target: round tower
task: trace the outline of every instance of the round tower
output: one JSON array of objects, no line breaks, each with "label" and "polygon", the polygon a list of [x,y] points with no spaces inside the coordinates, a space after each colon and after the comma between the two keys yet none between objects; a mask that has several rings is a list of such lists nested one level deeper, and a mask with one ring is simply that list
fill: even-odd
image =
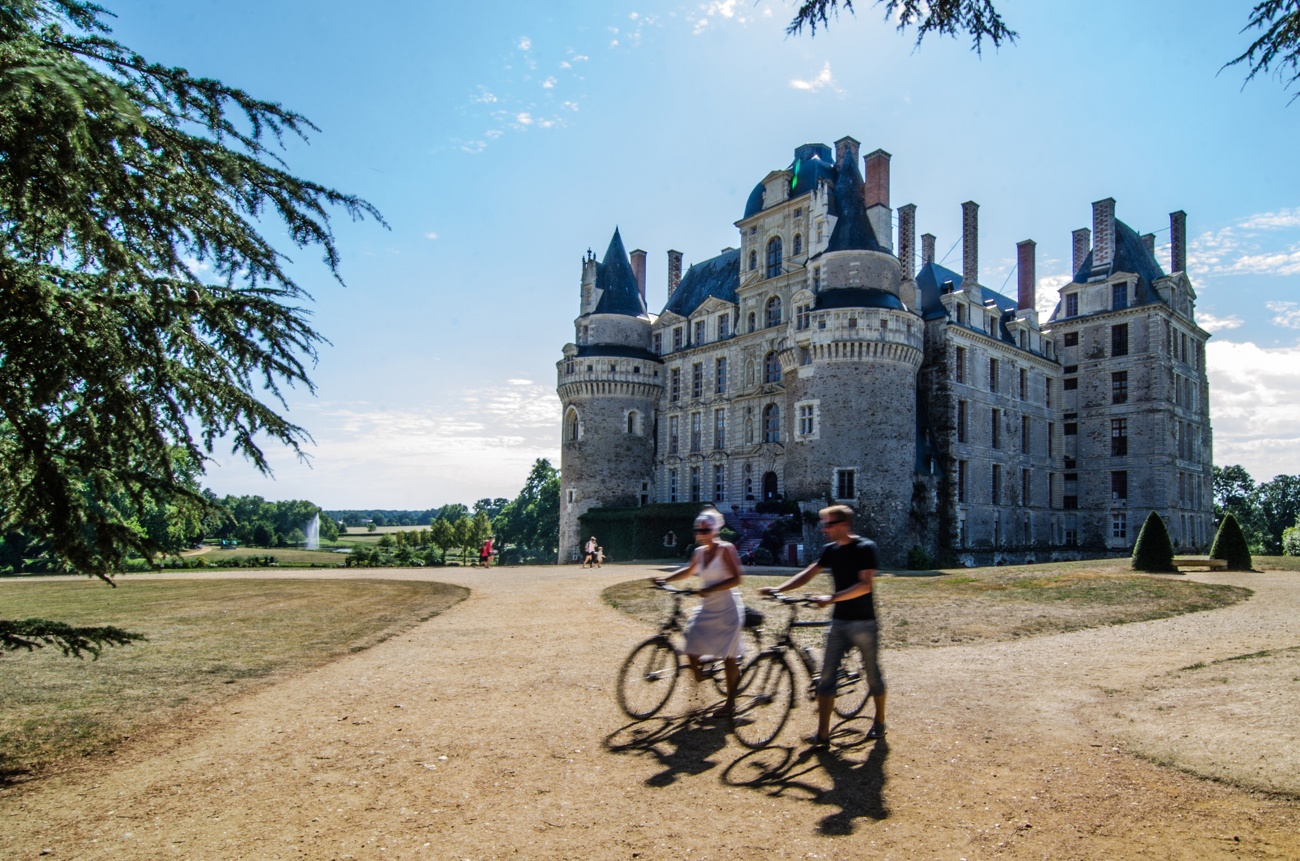
[{"label": "round tower", "polygon": [[588,535],[582,534],[580,519],[590,508],[635,506],[645,501],[653,471],[655,410],[663,385],[661,360],[651,351],[651,320],[645,305],[643,271],[638,277],[616,229],[603,260],[598,263],[589,252],[583,263],[580,315],[575,319],[575,341],[564,346],[564,356],[557,365],[559,395],[562,406],[562,428],[559,563],[578,560]]},{"label": "round tower", "polygon": [[[875,176],[865,190],[856,166],[856,141],[837,141],[836,223],[825,251],[819,257],[820,275],[807,327],[797,332],[780,355],[796,443],[787,448],[787,496],[820,503],[843,502],[856,508],[860,532],[878,543],[882,559],[888,566],[904,562],[913,540],[909,522],[916,461],[916,386],[924,345],[923,321],[899,298],[903,271],[888,242],[877,239],[875,221],[888,226],[888,180]],[[867,158],[871,169],[889,155],[877,152]]]}]

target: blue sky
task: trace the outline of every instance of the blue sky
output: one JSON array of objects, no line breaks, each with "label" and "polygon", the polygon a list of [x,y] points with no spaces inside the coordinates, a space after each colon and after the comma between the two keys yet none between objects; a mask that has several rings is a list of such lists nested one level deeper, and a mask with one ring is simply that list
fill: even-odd
[{"label": "blue sky", "polygon": [[310,467],[273,451],[274,481],[221,450],[204,483],[218,492],[309,499],[327,508],[418,508],[516,493],[537,456],[559,461],[559,412],[554,367],[577,312],[580,259],[589,246],[601,255],[616,225],[629,247],[648,251],[649,302],[657,310],[665,301],[666,249],[681,250],[688,266],[737,243],[735,222],[754,183],[790,162],[795,146],[848,136],[892,154],[892,204],[917,203],[918,231],[937,234],[938,256],[959,269],[960,203],[980,203],[980,283],[1014,292],[1015,242],[1036,239],[1041,300],[1068,279],[1071,229],[1091,225],[1091,201],[1114,196],[1119,219],[1165,246],[1171,210],[1188,212],[1189,271],[1199,295],[1197,321],[1214,334],[1208,352],[1216,464],[1240,463],[1258,480],[1300,471],[1300,112],[1274,77],[1243,85],[1240,69],[1218,70],[1249,43],[1241,33],[1251,1],[998,0],[1019,42],[977,57],[966,40],[928,39],[919,51],[866,1],[816,38],[784,36],[794,2],[481,2],[475,4],[266,0],[110,0],[116,37],[151,59],[212,76],[305,114],[321,129],[308,144],[291,143],[285,156],[294,172],[364,197],[379,207],[392,228],[336,221],[346,288],[334,282],[312,252],[294,251],[296,275],[314,297],[314,322],[329,341],[313,374],[318,392],[289,392],[289,416],[314,434]]}]

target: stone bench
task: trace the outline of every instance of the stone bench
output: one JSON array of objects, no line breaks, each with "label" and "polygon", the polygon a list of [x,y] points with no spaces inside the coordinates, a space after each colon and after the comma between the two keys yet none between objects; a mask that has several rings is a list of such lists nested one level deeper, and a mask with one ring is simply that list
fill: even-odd
[{"label": "stone bench", "polygon": [[1187,568],[1205,568],[1211,570],[1226,570],[1227,566],[1227,560],[1216,559],[1185,557],[1172,559],[1175,567],[1180,569]]}]

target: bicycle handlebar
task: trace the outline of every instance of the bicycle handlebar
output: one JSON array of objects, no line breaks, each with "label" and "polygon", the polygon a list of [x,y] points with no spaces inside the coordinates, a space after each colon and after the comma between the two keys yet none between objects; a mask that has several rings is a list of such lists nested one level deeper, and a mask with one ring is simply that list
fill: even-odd
[{"label": "bicycle handlebar", "polygon": [[766,600],[773,601],[789,605],[818,606],[817,600],[810,595],[806,595],[798,597],[792,597],[779,592],[775,592],[764,596]]},{"label": "bicycle handlebar", "polygon": [[698,594],[698,590],[687,588],[677,588],[666,585],[667,584],[651,583],[650,588],[655,589],[677,595],[686,596],[693,596]]}]

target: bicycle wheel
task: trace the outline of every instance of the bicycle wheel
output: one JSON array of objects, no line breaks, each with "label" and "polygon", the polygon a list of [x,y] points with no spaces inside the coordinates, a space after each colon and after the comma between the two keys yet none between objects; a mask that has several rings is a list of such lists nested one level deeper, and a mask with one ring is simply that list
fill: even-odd
[{"label": "bicycle wheel", "polygon": [[667,703],[677,683],[679,664],[677,651],[664,639],[656,637],[643,642],[632,650],[620,670],[617,689],[618,704],[628,716],[635,719],[643,719],[654,715]]},{"label": "bicycle wheel", "polygon": [[762,748],[771,742],[784,727],[794,703],[794,674],[780,654],[770,653],[757,658],[746,673],[749,679],[742,679],[743,692],[738,696],[732,726],[737,739],[748,748]]},{"label": "bicycle wheel", "polygon": [[840,664],[834,708],[835,713],[842,718],[851,718],[859,714],[865,704],[869,692],[861,652],[856,648],[850,648],[844,654]]},{"label": "bicycle wheel", "polygon": [[[747,680],[746,672],[761,653],[761,645],[759,635],[753,628],[742,628],[742,656],[739,667],[741,674],[737,691],[743,691]],[[710,662],[706,669],[718,693],[725,696],[726,692],[725,674],[722,660]]]}]

